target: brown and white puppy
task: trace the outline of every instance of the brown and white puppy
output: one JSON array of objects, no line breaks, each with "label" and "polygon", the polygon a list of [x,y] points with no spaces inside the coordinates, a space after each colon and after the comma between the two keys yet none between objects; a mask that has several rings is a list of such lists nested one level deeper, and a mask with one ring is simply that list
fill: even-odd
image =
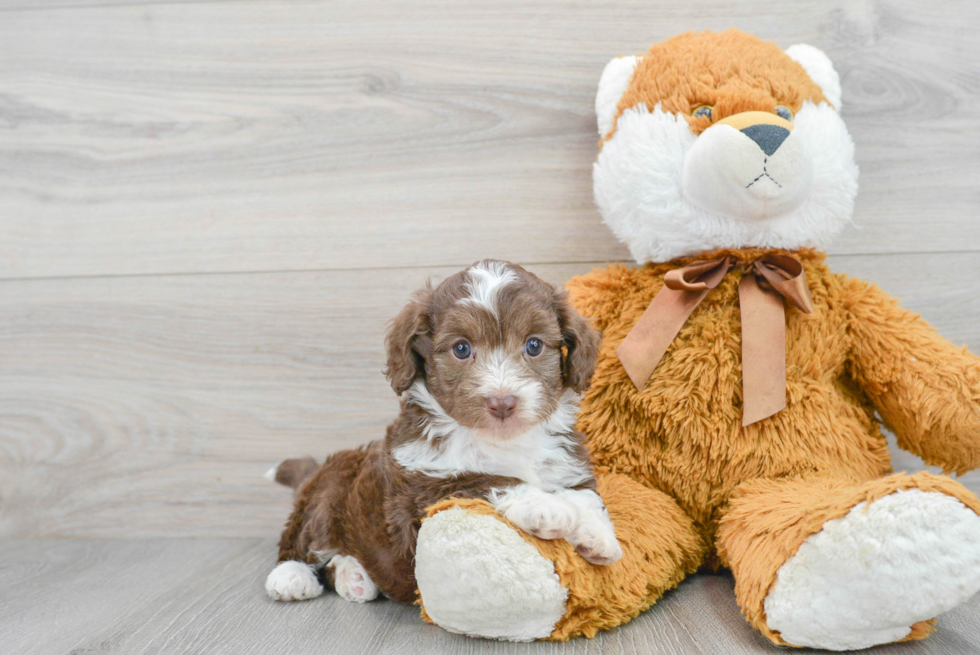
[{"label": "brown and white puppy", "polygon": [[400,602],[415,602],[414,557],[417,533],[427,507],[444,498],[486,498],[504,516],[525,531],[545,539],[568,539],[587,561],[610,565],[623,555],[612,525],[598,494],[583,436],[574,430],[579,394],[587,388],[595,365],[599,336],[569,305],[563,293],[516,265],[487,259],[443,281],[438,287],[421,289],[393,322],[387,335],[387,378],[402,398],[400,416],[388,427],[385,439],[332,455],[318,468],[313,460],[288,460],[269,473],[272,478],[297,489],[295,507],[280,541],[279,563],[266,580],[266,591],[275,600],[299,600],[319,596],[329,585],[349,601],[365,602],[381,593]]}]

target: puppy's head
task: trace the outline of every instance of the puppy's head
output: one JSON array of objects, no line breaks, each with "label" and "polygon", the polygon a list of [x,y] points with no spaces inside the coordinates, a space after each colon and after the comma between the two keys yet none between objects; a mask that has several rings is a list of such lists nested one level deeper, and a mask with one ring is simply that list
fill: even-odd
[{"label": "puppy's head", "polygon": [[515,436],[552,416],[567,388],[579,393],[588,388],[595,365],[599,336],[569,304],[564,294],[517,265],[487,259],[445,280],[435,290],[428,286],[418,292],[393,322],[387,336],[387,376],[397,394],[404,392],[419,380],[447,415],[460,425],[497,439]]}]

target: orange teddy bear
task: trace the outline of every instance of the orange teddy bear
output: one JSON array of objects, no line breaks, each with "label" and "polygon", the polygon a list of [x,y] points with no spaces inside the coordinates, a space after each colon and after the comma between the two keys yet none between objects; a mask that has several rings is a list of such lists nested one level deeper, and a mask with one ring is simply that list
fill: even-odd
[{"label": "orange teddy bear", "polygon": [[947,472],[963,473],[980,465],[980,359],[946,341],[874,285],[830,272],[821,251],[850,219],[858,182],[852,142],[840,115],[840,81],[827,56],[801,44],[786,50],[736,30],[684,34],[655,45],[643,56],[616,58],[603,71],[595,103],[602,148],[594,167],[595,199],[606,223],[629,248],[639,268],[614,265],[568,282],[572,302],[603,331],[603,345],[592,386],[583,399],[578,428],[588,436],[599,474],[599,487],[626,555],[610,568],[587,565],[565,541],[544,541],[519,532],[481,501],[447,501],[432,509],[419,534],[416,576],[428,619],[454,632],[510,639],[565,639],[625,623],[701,566],[732,569],[738,602],[749,622],[776,644],[845,650],[926,637],[936,617],[980,591],[980,499],[953,479],[929,474],[894,474],[879,420],[896,433],[900,445]]}]

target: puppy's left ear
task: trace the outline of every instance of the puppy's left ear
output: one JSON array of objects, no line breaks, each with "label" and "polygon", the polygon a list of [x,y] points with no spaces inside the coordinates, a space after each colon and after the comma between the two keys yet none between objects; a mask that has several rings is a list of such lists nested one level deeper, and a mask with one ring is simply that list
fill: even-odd
[{"label": "puppy's left ear", "polygon": [[571,305],[565,292],[556,292],[556,311],[563,337],[563,342],[567,351],[562,363],[562,371],[564,384],[579,393],[586,391],[590,386],[596,363],[601,338],[599,334]]}]

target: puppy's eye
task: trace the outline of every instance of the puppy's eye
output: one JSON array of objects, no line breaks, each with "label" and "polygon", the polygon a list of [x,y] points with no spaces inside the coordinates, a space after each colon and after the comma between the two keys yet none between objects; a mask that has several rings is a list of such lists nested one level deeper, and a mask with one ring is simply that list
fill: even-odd
[{"label": "puppy's eye", "polygon": [[791,121],[793,117],[793,112],[789,108],[785,106],[780,105],[775,108],[775,113],[782,118],[788,121]]},{"label": "puppy's eye", "polygon": [[527,340],[525,347],[526,354],[532,357],[539,356],[543,349],[543,344],[541,340],[536,338],[532,338]]},{"label": "puppy's eye", "polygon": [[707,118],[709,121],[712,120],[712,106],[703,105],[698,107],[691,113],[694,118]]},{"label": "puppy's eye", "polygon": [[453,346],[452,351],[454,355],[457,359],[464,360],[468,358],[471,354],[471,346],[467,341],[463,340],[458,342]]}]

